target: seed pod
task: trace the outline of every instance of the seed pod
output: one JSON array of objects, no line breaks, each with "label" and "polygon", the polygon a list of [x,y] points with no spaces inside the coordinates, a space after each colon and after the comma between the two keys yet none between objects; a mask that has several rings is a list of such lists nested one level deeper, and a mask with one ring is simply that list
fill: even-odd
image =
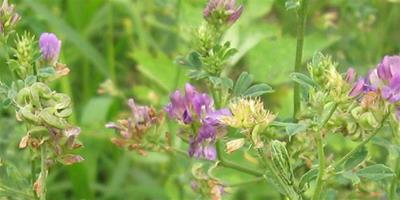
[{"label": "seed pod", "polygon": [[54,109],[56,108],[47,108],[43,110],[42,110],[39,115],[41,119],[49,125],[59,129],[64,129],[66,128],[68,124],[67,123],[64,119],[56,117],[54,114],[56,110]]},{"label": "seed pod", "polygon": [[31,105],[27,105],[25,106],[18,111],[18,115],[22,117],[23,119],[33,123],[38,124],[40,123],[40,118],[33,113],[32,111],[33,109]]},{"label": "seed pod", "polygon": [[245,143],[245,139],[244,138],[240,138],[238,139],[232,140],[226,143],[226,151],[228,154],[232,153],[237,150],[241,148]]},{"label": "seed pod", "polygon": [[54,113],[55,115],[56,116],[62,118],[69,118],[67,117],[71,116],[72,112],[72,109],[71,108],[67,108],[67,109],[62,110],[58,112],[58,111]]},{"label": "seed pod", "polygon": [[29,103],[31,98],[31,93],[29,88],[24,88],[20,90],[17,95],[15,99],[16,99],[17,104],[21,105],[25,105]]},{"label": "seed pod", "polygon": [[375,117],[371,112],[365,112],[367,113],[363,113],[360,117],[360,121],[359,122],[362,128],[369,130],[370,129],[374,129],[378,128],[380,124]]},{"label": "seed pod", "polygon": [[54,97],[52,97],[55,101],[56,103],[55,108],[57,109],[61,109],[68,108],[71,104],[71,100],[69,96],[61,93],[58,93],[52,96]]},{"label": "seed pod", "polygon": [[290,162],[289,154],[288,153],[284,143],[277,140],[273,140],[271,144],[271,148],[272,158],[273,164],[278,171],[279,175],[288,185],[292,185],[294,181],[293,180],[293,171]]}]

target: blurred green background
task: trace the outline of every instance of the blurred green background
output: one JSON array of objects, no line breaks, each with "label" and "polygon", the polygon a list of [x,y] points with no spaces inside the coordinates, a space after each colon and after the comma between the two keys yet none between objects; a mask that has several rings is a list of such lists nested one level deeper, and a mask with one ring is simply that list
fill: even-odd
[{"label": "blurred green background", "polygon": [[[184,56],[190,50],[191,31],[202,22],[202,9],[206,4],[206,0],[10,0],[23,17],[19,26],[20,30],[29,30],[38,35],[42,32],[53,32],[61,38],[63,43],[61,60],[71,68],[71,75],[52,86],[74,98],[75,114],[72,120],[83,129],[80,139],[86,146],[79,152],[87,161],[73,166],[58,166],[51,169],[48,185],[49,191],[48,199],[192,199],[197,197],[190,189],[190,171],[191,161],[183,156],[152,153],[146,157],[119,149],[109,142],[114,133],[104,129],[104,123],[114,119],[126,109],[124,97],[97,94],[100,84],[107,80],[112,80],[116,88],[123,93],[125,97],[133,97],[142,103],[151,104],[160,109],[166,104],[170,92],[187,82],[186,69],[175,62],[179,56]],[[310,59],[315,52],[320,51],[332,55],[343,72],[351,65],[364,74],[371,67],[376,65],[385,54],[400,54],[400,0],[311,0],[305,42],[305,60]],[[271,84],[277,91],[273,94],[265,97],[267,105],[283,118],[291,117],[292,108],[291,82],[288,75],[292,71],[294,63],[296,26],[296,11],[285,9],[285,0],[242,0],[245,10],[240,20],[231,28],[226,36],[239,51],[229,63],[229,68],[224,72],[235,78],[242,70],[247,70],[255,76],[256,81]],[[23,127],[18,126],[14,119],[14,112],[1,108],[0,129],[0,181],[23,191],[30,187],[26,177],[29,177],[29,152],[18,150],[17,145],[24,132]],[[226,196],[230,199],[277,199],[279,196],[272,186],[264,183],[233,190]],[[230,170],[224,170],[220,174],[229,181],[236,182],[247,178]],[[7,69],[2,58],[0,70],[1,79],[6,80]],[[238,159],[243,155],[237,155]]]}]

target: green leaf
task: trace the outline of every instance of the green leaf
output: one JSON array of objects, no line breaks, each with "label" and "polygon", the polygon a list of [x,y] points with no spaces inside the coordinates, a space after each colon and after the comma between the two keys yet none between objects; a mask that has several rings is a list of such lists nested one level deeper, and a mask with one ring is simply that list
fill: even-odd
[{"label": "green leaf", "polygon": [[6,98],[2,100],[2,105],[4,108],[8,108],[12,103],[12,99],[10,98]]},{"label": "green leaf", "polygon": [[26,77],[25,81],[25,85],[29,85],[27,86],[31,85],[37,81],[37,77],[35,76],[30,75]]},{"label": "green leaf", "polygon": [[233,93],[235,96],[239,96],[243,94],[251,85],[253,81],[253,76],[246,72],[242,72],[242,73],[239,77],[236,83],[234,88]]},{"label": "green leaf", "polygon": [[[266,82],[273,85],[282,83],[290,80],[288,74],[293,72],[295,57],[294,57],[296,49],[296,40],[294,37],[286,36],[282,36],[275,39],[264,40],[249,51],[246,58],[249,68],[249,72],[254,75],[255,81]],[[337,37],[327,37],[322,34],[312,34],[305,37],[304,56],[304,62],[311,58],[317,51],[320,51],[334,44],[339,38]]]},{"label": "green leaf", "polygon": [[[95,124],[100,125],[105,123],[110,109],[113,102],[113,99],[109,97],[95,97],[90,100],[88,104],[84,107],[81,120],[81,124],[89,126],[93,126]],[[95,122],[97,123],[92,123]]]},{"label": "green leaf", "polygon": [[295,135],[299,133],[305,132],[310,125],[308,124],[289,123],[283,122],[278,122],[276,121],[272,123],[272,125],[280,127],[284,127],[286,131],[286,134],[290,137]]},{"label": "green leaf", "polygon": [[219,87],[221,85],[222,81],[219,77],[213,76],[209,76],[211,77],[208,77],[210,81],[214,86],[215,87]]},{"label": "green leaf", "polygon": [[270,85],[263,83],[261,84],[254,85],[247,89],[243,94],[243,96],[248,97],[257,97],[267,93],[271,93],[274,92],[274,91]]},{"label": "green leaf", "polygon": [[349,170],[353,169],[353,168],[358,166],[361,162],[365,160],[365,159],[368,154],[368,152],[366,148],[362,148],[354,154],[345,162],[344,166],[345,170]]},{"label": "green leaf", "polygon": [[361,177],[374,181],[383,180],[381,179],[389,178],[395,176],[395,174],[392,169],[383,164],[375,164],[362,169],[357,172],[357,174],[360,178]]},{"label": "green leaf", "polygon": [[341,174],[344,178],[351,180],[353,185],[359,184],[360,183],[360,179],[357,174],[352,172],[353,171],[346,171]]},{"label": "green leaf", "polygon": [[188,75],[191,79],[200,80],[206,78],[208,75],[209,77],[208,73],[202,70],[193,70],[189,71]]},{"label": "green leaf", "polygon": [[56,73],[55,69],[52,67],[44,67],[46,68],[42,68],[38,70],[38,76],[44,78],[48,78],[54,76]]},{"label": "green leaf", "polygon": [[232,89],[234,84],[232,79],[231,79],[227,77],[222,77],[221,80],[222,88],[228,90]]},{"label": "green leaf", "polygon": [[190,67],[199,68],[202,66],[202,62],[200,58],[200,54],[198,52],[194,51],[190,53],[187,60],[188,63],[187,63]]},{"label": "green leaf", "polygon": [[318,173],[319,170],[316,168],[312,168],[314,169],[311,169],[304,174],[301,178],[299,184],[299,188],[302,190],[306,189],[307,186],[308,188],[309,183],[317,177]]},{"label": "green leaf", "polygon": [[302,73],[301,73],[294,72],[290,74],[290,78],[294,81],[302,86],[306,87],[307,88],[312,88],[316,87],[316,84],[311,78],[306,75]]},{"label": "green leaf", "polygon": [[175,64],[167,55],[160,51],[156,53],[152,54],[152,53],[146,50],[137,50],[131,55],[138,63],[137,67],[140,72],[149,79],[155,82],[163,91],[168,92],[173,90],[182,85],[186,82],[187,78],[186,77],[186,73],[183,68]]}]

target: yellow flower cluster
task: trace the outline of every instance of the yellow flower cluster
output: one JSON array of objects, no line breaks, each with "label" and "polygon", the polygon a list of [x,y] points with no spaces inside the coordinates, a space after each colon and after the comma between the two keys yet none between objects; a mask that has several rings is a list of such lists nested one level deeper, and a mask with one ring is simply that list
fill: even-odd
[{"label": "yellow flower cluster", "polygon": [[240,99],[230,104],[229,106],[232,116],[227,116],[222,118],[221,121],[225,124],[232,127],[246,130],[250,130],[254,128],[254,127],[258,125],[262,127],[266,127],[274,120],[276,116],[270,112],[264,109],[263,102],[259,99],[253,99],[248,98],[244,99]]}]

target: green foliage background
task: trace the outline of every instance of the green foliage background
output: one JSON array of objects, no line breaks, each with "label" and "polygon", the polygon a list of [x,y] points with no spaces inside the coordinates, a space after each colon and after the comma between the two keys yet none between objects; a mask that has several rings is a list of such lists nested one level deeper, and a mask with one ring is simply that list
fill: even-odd
[{"label": "green foliage background", "polygon": [[[62,61],[68,64],[72,71],[69,77],[61,80],[54,86],[73,97],[76,110],[73,120],[83,128],[81,139],[86,146],[79,153],[86,159],[83,163],[72,166],[59,166],[51,170],[48,183],[49,191],[48,199],[192,199],[196,197],[191,191],[189,182],[191,161],[185,157],[152,153],[146,157],[118,149],[109,140],[114,133],[103,128],[106,122],[115,118],[126,109],[124,99],[98,95],[97,90],[100,84],[110,78],[126,96],[133,97],[143,103],[152,104],[161,109],[168,99],[168,93],[182,86],[187,80],[186,69],[176,64],[176,57],[186,54],[190,46],[190,34],[193,28],[200,24],[202,19],[202,8],[206,5],[206,0],[16,0],[11,2],[17,5],[17,9],[23,17],[19,28],[30,30],[38,35],[42,32],[55,32],[63,41]],[[343,71],[351,65],[365,73],[367,69],[376,65],[385,54],[400,54],[400,2],[396,0],[311,0],[305,46],[305,59],[310,59],[315,52],[322,51],[333,56]],[[243,0],[246,9],[241,19],[232,28],[226,36],[239,51],[230,62],[230,67],[225,72],[236,78],[244,68],[255,75],[255,80],[270,83],[277,92],[264,96],[269,108],[279,113],[281,118],[290,117],[292,110],[291,82],[288,75],[293,70],[295,49],[296,15],[295,11],[286,11],[283,0]],[[30,187],[27,178],[30,172],[29,163],[29,152],[18,150],[17,145],[24,132],[23,128],[16,124],[13,113],[6,109],[2,109],[0,124],[0,182],[23,191]],[[279,193],[270,185],[263,183],[251,185],[234,191],[227,195],[228,199],[279,199]],[[247,177],[229,170],[225,170],[221,173],[226,180],[237,182]],[[343,138],[332,138],[331,150],[339,152],[349,144],[343,142]],[[7,80],[7,68],[2,57],[0,68],[0,79]],[[384,154],[377,146],[374,155],[378,157]],[[243,154],[235,155],[239,161]]]}]

